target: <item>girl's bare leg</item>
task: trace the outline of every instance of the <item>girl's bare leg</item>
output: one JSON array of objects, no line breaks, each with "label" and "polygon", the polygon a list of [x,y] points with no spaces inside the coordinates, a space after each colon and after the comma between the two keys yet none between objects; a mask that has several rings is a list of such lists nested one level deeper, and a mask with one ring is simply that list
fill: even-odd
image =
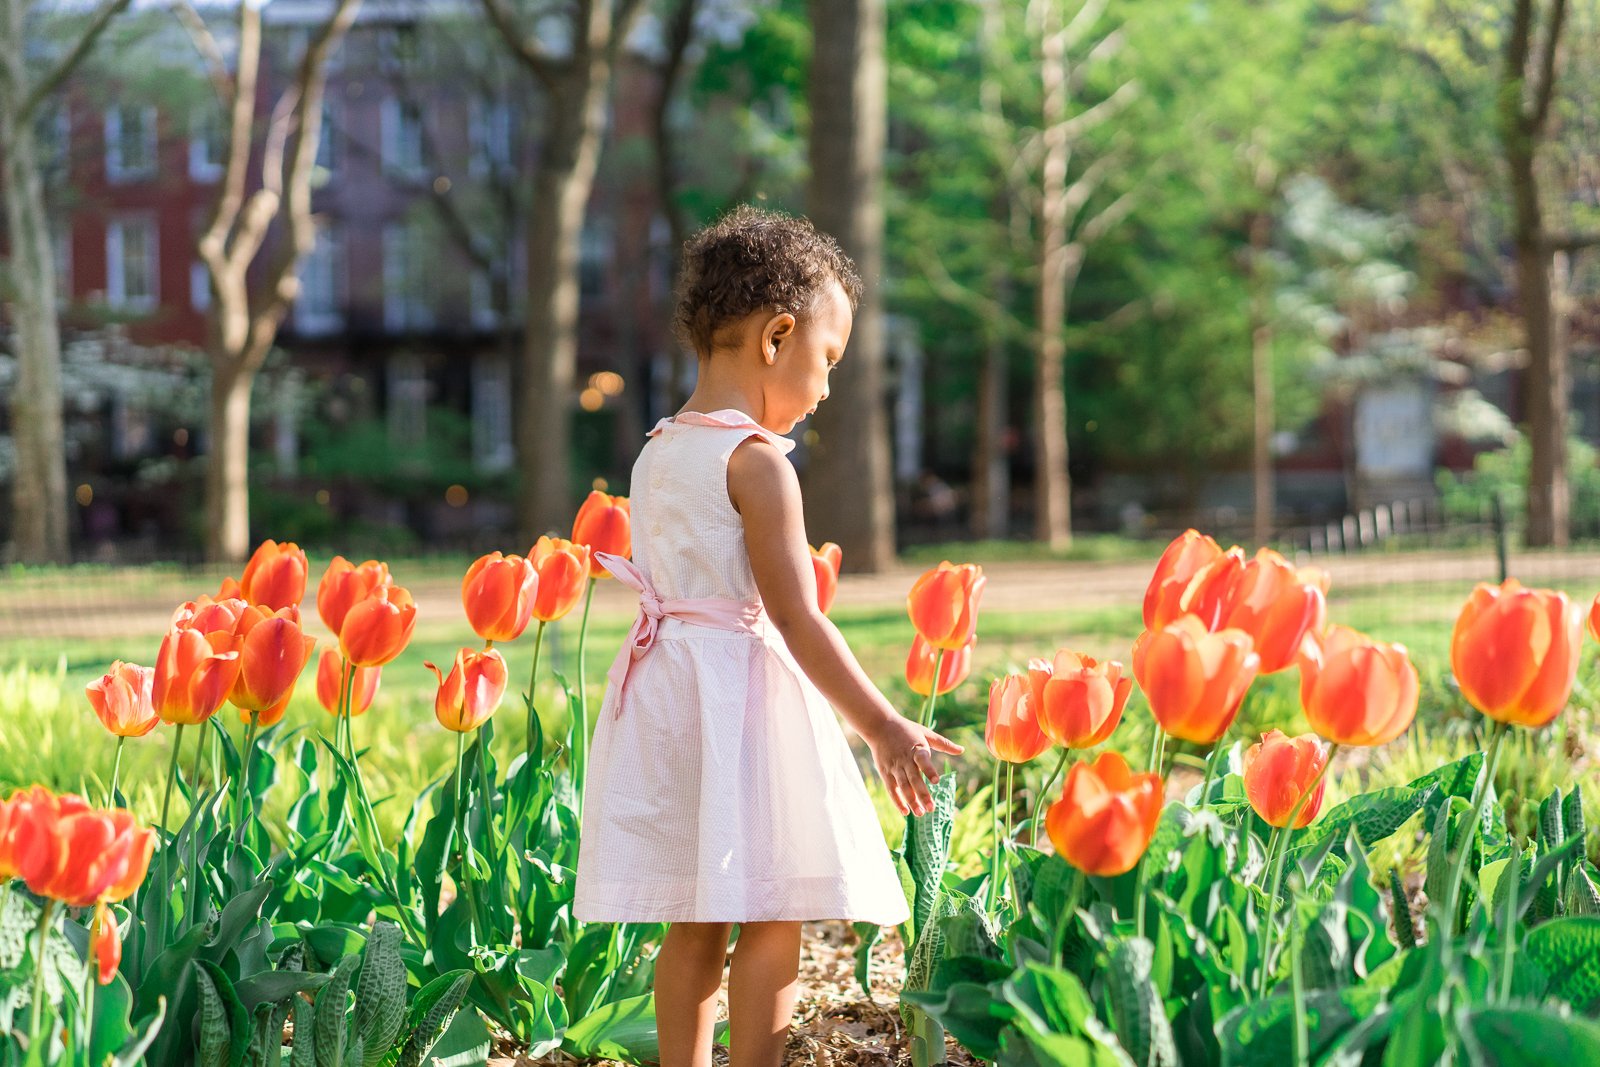
[{"label": "girl's bare leg", "polygon": [[798,976],[802,923],[797,920],[741,923],[729,976],[730,1060],[732,1067],[781,1067],[799,988]]},{"label": "girl's bare leg", "polygon": [[731,923],[675,922],[670,925],[655,964],[654,987],[661,1067],[712,1067],[711,1049]]}]

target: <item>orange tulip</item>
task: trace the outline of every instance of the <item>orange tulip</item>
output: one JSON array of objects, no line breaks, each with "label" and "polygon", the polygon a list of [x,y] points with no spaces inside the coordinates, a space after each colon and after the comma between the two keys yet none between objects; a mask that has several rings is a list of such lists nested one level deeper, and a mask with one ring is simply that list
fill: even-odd
[{"label": "orange tulip", "polygon": [[826,542],[819,548],[809,548],[817,584],[817,597],[819,609],[824,615],[828,612],[836,596],[842,559],[842,550],[836,543]]},{"label": "orange tulip", "polygon": [[520,636],[531,619],[539,578],[530,560],[518,555],[504,555],[497,551],[481,557],[471,565],[462,583],[462,602],[470,624],[475,632],[487,641],[510,641]]},{"label": "orange tulip", "polygon": [[[303,633],[292,607],[269,613],[261,607],[251,606],[240,619],[240,669],[228,699],[249,717],[248,712],[265,712],[287,702],[297,680],[317,642]],[[262,715],[262,724],[270,725]],[[280,718],[283,708],[276,708]]]},{"label": "orange tulip", "polygon": [[1415,718],[1419,695],[1418,673],[1403,645],[1378,642],[1348,627],[1335,624],[1321,638],[1313,634],[1304,643],[1300,660],[1302,708],[1314,732],[1335,744],[1365,746],[1384,744],[1403,734]]},{"label": "orange tulip", "polygon": [[90,957],[95,962],[98,984],[107,985],[113,979],[120,965],[122,954],[120,932],[114,917],[106,905],[102,903],[96,906],[91,926],[90,941]]},{"label": "orange tulip", "polygon": [[1035,700],[1034,709],[1042,730],[1056,744],[1071,748],[1091,748],[1105,741],[1118,725],[1132,686],[1132,678],[1122,675],[1123,665],[1114,661],[1100,661],[1062,648],[1052,664],[1041,660],[1029,663],[1029,672]]},{"label": "orange tulip", "polygon": [[979,599],[986,580],[980,566],[972,564],[953,565],[946,560],[923,574],[915,583],[908,596],[908,613],[917,632],[933,647],[954,651],[971,641],[975,633]]},{"label": "orange tulip", "polygon": [[[336,649],[326,649],[320,658],[316,687],[319,702],[331,714],[338,715],[340,693],[345,662]],[[350,715],[354,716],[364,713],[370,706],[379,688],[381,668],[356,668],[352,682]]]},{"label": "orange tulip", "polygon": [[1281,828],[1287,826],[1291,813],[1301,797],[1315,781],[1315,788],[1301,808],[1295,823],[1295,829],[1305,828],[1316,818],[1322,803],[1325,784],[1321,779],[1329,755],[1314,735],[1309,733],[1290,738],[1274,728],[1263,734],[1260,741],[1247,749],[1243,762],[1243,779],[1249,803],[1259,816],[1270,825]]},{"label": "orange tulip", "polygon": [[1026,675],[1015,674],[994,680],[991,686],[985,736],[986,743],[992,753],[1001,759],[1017,764],[1029,762],[1051,747],[1051,739],[1042,732],[1033,709],[1032,684]]},{"label": "orange tulip", "polygon": [[1108,750],[1092,763],[1079,762],[1070,766],[1061,797],[1050,806],[1046,815],[1046,830],[1058,854],[1073,866],[1091,876],[1112,877],[1133,869],[1147,849],[1159,822],[1163,798],[1161,778],[1153,772],[1132,773],[1122,755]]},{"label": "orange tulip", "polygon": [[226,699],[239,673],[240,663],[237,638],[229,631],[204,632],[174,626],[162,641],[155,664],[152,691],[154,708],[162,721],[180,725],[196,725],[209,719]]},{"label": "orange tulip", "polygon": [[575,518],[571,540],[590,549],[590,576],[596,578],[611,577],[610,573],[593,557],[595,553],[604,552],[631,559],[631,510],[629,498],[622,496],[613,496],[594,489],[583,502]]},{"label": "orange tulip", "polygon": [[440,679],[435,704],[436,719],[446,728],[455,732],[464,733],[477,729],[495,712],[504,694],[508,679],[505,663],[497,650],[478,651],[464,648],[459,651],[448,676],[444,676],[432,662],[423,663]]},{"label": "orange tulip", "polygon": [[1187,615],[1142,639],[1135,651],[1135,673],[1158,722],[1167,734],[1202,745],[1215,744],[1231,726],[1246,692],[1258,670],[1259,661],[1248,634],[1238,630],[1208,631],[1198,617]]},{"label": "orange tulip", "polygon": [[1451,639],[1451,666],[1466,700],[1485,715],[1500,722],[1534,728],[1549,724],[1565,708],[1576,677],[1583,624],[1583,611],[1562,592],[1525,588],[1514,578],[1500,586],[1479,583],[1460,612]]},{"label": "orange tulip", "polygon": [[120,661],[114,661],[105,676],[86,685],[87,697],[94,711],[107,730],[118,737],[139,737],[150,733],[160,721],[153,704],[154,669]]},{"label": "orange tulip", "polygon": [[317,607],[322,620],[333,634],[339,635],[346,616],[352,607],[380,588],[392,585],[392,580],[386,563],[370,559],[358,566],[341,556],[335,556],[328,566],[319,583],[317,594]]},{"label": "orange tulip", "polygon": [[[918,635],[914,639],[906,662],[905,675],[908,683],[914,692],[924,697],[928,696],[932,687],[937,652]],[[970,673],[973,642],[955,651],[945,653],[939,665],[939,681],[938,694],[943,695],[950,692],[966,680]]]},{"label": "orange tulip", "polygon": [[31,790],[16,789],[11,796],[0,801],[0,885],[17,876],[18,872],[16,861],[15,837],[27,805],[35,794],[45,792],[42,786],[36,786]]},{"label": "orange tulip", "polygon": [[1588,630],[1591,635],[1600,641],[1600,595],[1597,595],[1591,605],[1588,620]]},{"label": "orange tulip", "polygon": [[404,650],[410,640],[416,624],[416,608],[411,594],[403,587],[390,585],[377,588],[371,595],[351,606],[344,616],[340,634],[340,650],[343,658],[359,667],[377,667],[391,662]]},{"label": "orange tulip", "polygon": [[238,596],[218,599],[203,595],[195,600],[186,602],[176,609],[171,619],[171,626],[196,631],[203,634],[219,633],[233,635],[237,633],[241,617],[249,606],[249,602]]},{"label": "orange tulip", "polygon": [[1224,628],[1223,620],[1231,607],[1246,565],[1243,550],[1234,545],[1195,573],[1179,598],[1180,612],[1197,616],[1211,630]]},{"label": "orange tulip", "polygon": [[242,596],[252,604],[265,606],[275,611],[282,608],[299,605],[304,596],[308,578],[308,559],[296,543],[287,542],[280,544],[268,538],[257,548],[245,568],[239,583]]},{"label": "orange tulip", "polygon": [[1190,528],[1171,542],[1160,557],[1145,594],[1143,605],[1143,621],[1147,629],[1158,630],[1182,614],[1179,602],[1192,579],[1198,571],[1222,555],[1222,551],[1213,539]]},{"label": "orange tulip", "polygon": [[32,892],[76,908],[126,899],[143,880],[154,848],[154,832],[138,824],[132,814],[122,809],[93,810],[81,797],[71,795],[53,796],[36,787],[44,796],[36,795],[23,813],[14,840],[18,872]]},{"label": "orange tulip", "polygon": [[1295,663],[1302,643],[1308,634],[1321,630],[1326,617],[1325,574],[1315,569],[1298,570],[1274,550],[1262,548],[1253,560],[1243,566],[1221,620],[1221,627],[1239,629],[1251,635],[1256,650],[1261,659],[1260,673],[1264,675],[1284,670]]},{"label": "orange tulip", "polygon": [[590,546],[563,539],[541,536],[528,556],[538,576],[532,614],[542,622],[555,621],[570,612],[582,598],[591,569]]}]

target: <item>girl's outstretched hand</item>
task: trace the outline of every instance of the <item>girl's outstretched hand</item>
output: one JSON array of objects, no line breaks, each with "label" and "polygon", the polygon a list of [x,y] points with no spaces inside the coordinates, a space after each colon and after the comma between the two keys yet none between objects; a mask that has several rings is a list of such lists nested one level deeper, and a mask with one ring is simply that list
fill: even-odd
[{"label": "girl's outstretched hand", "polygon": [[934,731],[899,714],[885,721],[877,732],[864,738],[872,753],[875,767],[900,813],[924,814],[932,809],[932,799],[926,780],[937,782],[940,773],[932,756],[933,748],[951,754],[960,754],[965,748]]}]

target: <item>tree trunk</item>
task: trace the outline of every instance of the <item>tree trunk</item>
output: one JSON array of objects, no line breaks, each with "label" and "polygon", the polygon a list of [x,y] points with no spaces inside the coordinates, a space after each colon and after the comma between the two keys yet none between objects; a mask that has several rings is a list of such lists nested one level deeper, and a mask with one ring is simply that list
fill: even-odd
[{"label": "tree trunk", "polygon": [[1036,306],[1037,345],[1035,367],[1034,428],[1035,443],[1034,518],[1035,540],[1063,549],[1071,544],[1070,481],[1068,470],[1067,414],[1064,381],[1066,299],[1071,269],[1067,244],[1067,183],[1068,157],[1066,64],[1059,9],[1055,3],[1045,3],[1041,31],[1042,137],[1044,149],[1041,179],[1037,258],[1039,278]]},{"label": "tree trunk", "polygon": [[1258,547],[1269,543],[1275,527],[1275,480],[1271,446],[1275,427],[1275,396],[1271,355],[1272,330],[1268,310],[1269,305],[1264,265],[1271,232],[1271,215],[1264,209],[1251,220],[1251,334],[1254,407],[1253,462],[1253,540]]},{"label": "tree trunk", "polygon": [[882,164],[886,140],[885,6],[882,0],[811,0],[809,7],[815,42],[809,73],[808,96],[811,104],[809,214],[818,228],[833,235],[854,260],[864,283],[850,338],[849,355],[835,372],[831,396],[818,410],[805,479],[807,528],[814,540],[833,540],[841,546],[848,567],[865,572],[880,572],[895,563],[894,498],[883,384],[885,344],[881,286],[883,246]]},{"label": "tree trunk", "polygon": [[248,369],[226,370],[223,363],[214,360],[210,402],[210,445],[206,471],[206,556],[213,561],[237,561],[245,558],[250,550],[248,471],[251,396],[256,372]]},{"label": "tree trunk", "polygon": [[528,233],[527,312],[522,358],[516,441],[520,474],[517,511],[520,534],[530,543],[543,533],[566,528],[572,516],[570,425],[577,356],[579,297],[579,240],[594,178],[604,120],[610,66],[597,57],[587,66],[581,63],[550,102],[550,119],[535,178],[535,200]]},{"label": "tree trunk", "polygon": [[[8,90],[0,84],[0,155],[4,168],[2,179],[10,244],[10,273],[13,286],[18,372],[11,398],[11,420],[17,458],[13,486],[13,537],[17,560],[29,564],[69,562],[68,513],[54,255],[38,165],[32,122],[17,117],[19,85]],[[21,14],[15,3],[7,3],[3,49],[22,49]],[[0,59],[20,69],[22,55]]]},{"label": "tree trunk", "polygon": [[[1009,535],[1010,468],[1003,440],[1007,424],[1008,398],[1008,362],[1004,331],[997,326],[992,332],[982,356],[978,383],[976,437],[974,448],[971,535],[979,539],[1001,539]],[[996,304],[1009,306],[1010,278],[1006,271],[997,268],[992,276]]]}]

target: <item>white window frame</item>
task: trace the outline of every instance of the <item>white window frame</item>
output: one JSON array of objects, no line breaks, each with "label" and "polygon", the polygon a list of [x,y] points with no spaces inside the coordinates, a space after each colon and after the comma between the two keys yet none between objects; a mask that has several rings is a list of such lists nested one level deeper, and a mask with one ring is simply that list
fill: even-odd
[{"label": "white window frame", "polygon": [[191,260],[189,281],[190,291],[190,301],[192,309],[198,312],[207,312],[211,305],[210,275],[205,263],[200,259]]},{"label": "white window frame", "polygon": [[391,444],[398,447],[423,445],[426,440],[426,419],[429,391],[429,383],[425,367],[420,357],[410,353],[400,353],[390,359],[387,377],[387,403],[388,431]]},{"label": "white window frame", "polygon": [[474,464],[486,473],[509,470],[514,465],[515,453],[512,425],[511,394],[511,367],[508,359],[502,355],[475,359],[472,364],[471,421]]},{"label": "white window frame", "polygon": [[212,146],[208,138],[208,124],[217,124],[218,152],[226,149],[221,125],[223,118],[214,107],[201,106],[190,113],[188,152],[188,171],[191,179],[203,182],[214,182],[222,176],[225,162],[220,158],[212,159],[210,151]]},{"label": "white window frame", "polygon": [[335,123],[336,109],[332,102],[325,98],[322,104],[321,123],[317,151],[314,161],[314,167],[320,169],[326,177],[338,173],[340,162],[340,147],[335,141],[336,127]]},{"label": "white window frame", "polygon": [[[317,231],[313,249],[301,261],[298,268],[301,289],[293,310],[295,328],[298,333],[309,336],[324,336],[337,333],[344,328],[343,306],[346,286],[342,235],[331,226],[320,226]],[[314,293],[318,295],[315,303],[307,297]]]},{"label": "white window frame", "polygon": [[[152,213],[144,212],[117,216],[108,221],[106,233],[106,298],[108,305],[119,310],[135,312],[149,312],[159,303],[159,229],[156,216]],[[148,227],[149,239],[146,255],[146,271],[149,283],[149,293],[132,296],[128,295],[125,257],[126,232],[131,223]]]},{"label": "white window frame", "polygon": [[[380,118],[381,156],[384,171],[418,178],[424,171],[426,166],[423,145],[423,111],[421,105],[391,96],[383,101]],[[414,135],[408,136],[406,112],[415,111]]]},{"label": "white window frame", "polygon": [[432,329],[436,323],[434,308],[424,299],[427,295],[420,269],[426,261],[421,232],[415,224],[401,221],[384,226],[382,237],[383,310],[385,329],[395,333]]},{"label": "white window frame", "polygon": [[506,101],[474,94],[469,103],[469,150],[468,171],[470,176],[480,178],[511,171],[512,165],[511,111]]},{"label": "white window frame", "polygon": [[[123,182],[141,180],[155,176],[158,168],[157,113],[155,106],[143,105],[112,105],[105,113],[104,123],[105,141],[105,168],[108,181]],[[128,166],[122,158],[124,114],[138,113],[142,117],[144,150],[149,162],[144,165]]]}]

